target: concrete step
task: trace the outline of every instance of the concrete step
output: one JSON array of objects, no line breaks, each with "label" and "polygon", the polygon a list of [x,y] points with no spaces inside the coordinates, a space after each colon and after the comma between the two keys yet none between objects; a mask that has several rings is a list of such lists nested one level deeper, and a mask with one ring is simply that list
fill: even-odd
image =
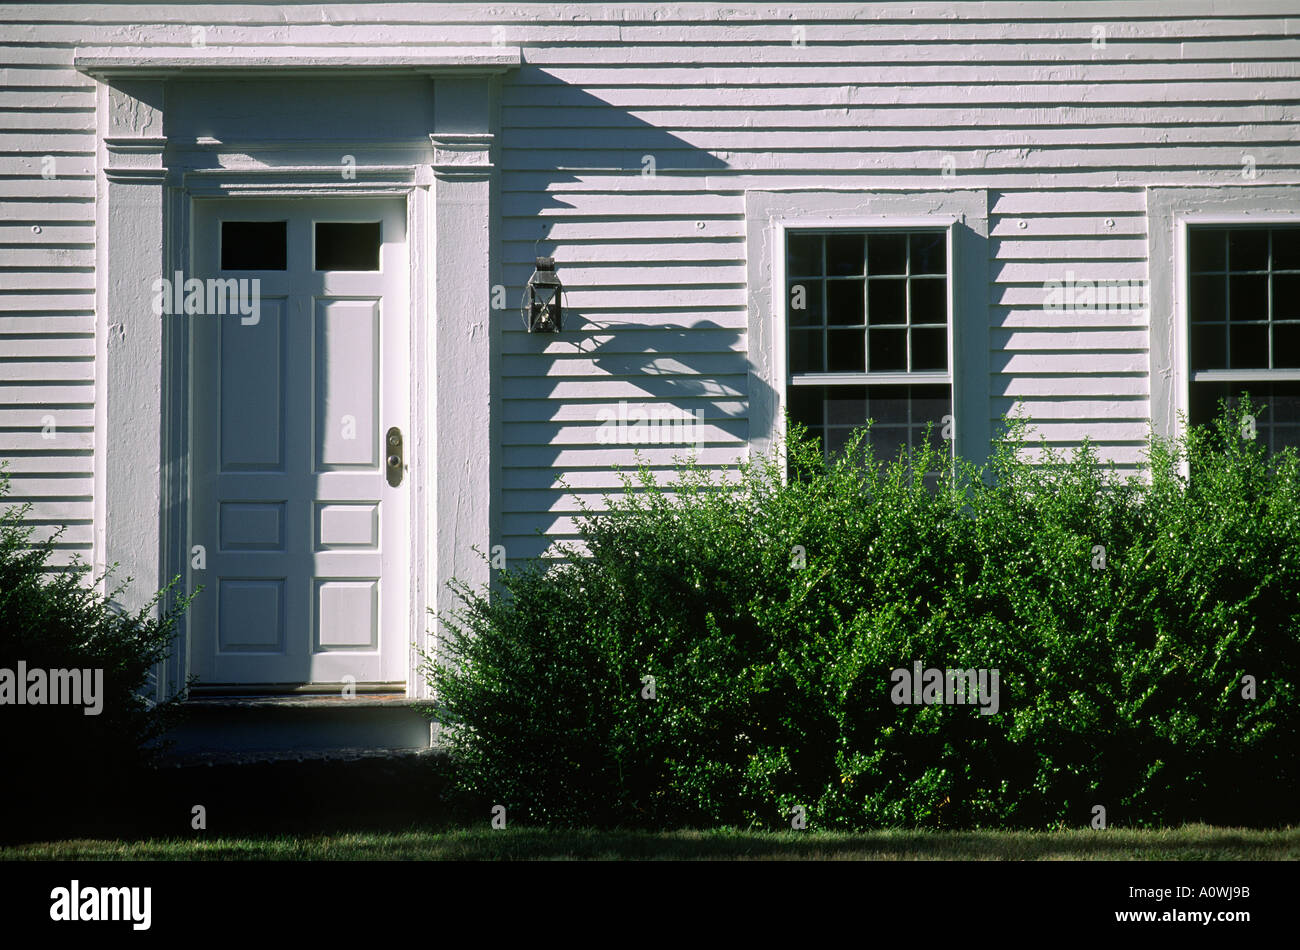
[{"label": "concrete step", "polygon": [[355,696],[290,694],[276,695],[204,696],[187,700],[182,721],[161,738],[166,760],[176,762],[242,762],[336,758],[345,759],[429,751],[434,747],[433,704],[418,704],[400,694],[364,694]]}]

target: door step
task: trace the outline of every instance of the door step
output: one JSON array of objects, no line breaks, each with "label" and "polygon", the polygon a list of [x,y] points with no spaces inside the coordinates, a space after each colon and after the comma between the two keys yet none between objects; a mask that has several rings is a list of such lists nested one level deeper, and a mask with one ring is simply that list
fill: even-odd
[{"label": "door step", "polygon": [[174,764],[332,759],[356,759],[403,755],[434,750],[433,704],[415,702],[400,694],[363,694],[348,698],[335,695],[250,695],[192,698],[184,704],[182,720],[161,738],[163,760]]}]

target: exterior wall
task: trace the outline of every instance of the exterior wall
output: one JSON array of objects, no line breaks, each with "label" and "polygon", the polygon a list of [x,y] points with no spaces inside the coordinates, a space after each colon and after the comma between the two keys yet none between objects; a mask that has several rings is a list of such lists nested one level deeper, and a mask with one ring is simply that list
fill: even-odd
[{"label": "exterior wall", "polygon": [[[0,4],[0,453],[14,474],[13,501],[35,501],[34,520],[69,525],[62,548],[91,557],[97,502],[95,451],[104,444],[95,329],[95,83],[72,68],[73,49],[90,46],[290,46],[521,46],[526,63],[502,81],[496,279],[507,287],[508,309],[492,315],[497,379],[495,445],[494,538],[513,560],[541,552],[538,528],[555,538],[569,535],[577,503],[619,486],[611,464],[628,462],[628,448],[598,442],[600,409],[663,399],[683,410],[703,409],[708,429],[702,461],[721,464],[741,456],[751,438],[747,317],[745,192],[782,189],[892,190],[985,189],[988,194],[989,405],[954,407],[996,418],[1019,403],[1050,442],[1066,448],[1088,435],[1122,466],[1139,457],[1150,414],[1148,315],[1043,311],[1045,280],[1148,278],[1145,188],[1157,185],[1300,185],[1300,16],[1288,2],[1105,0],[1087,3],[737,4],[324,4]],[[528,336],[516,308],[536,253],[553,253],[567,291],[568,319],[560,336]],[[663,467],[681,448],[645,445],[644,458]],[[50,413],[58,420],[53,440],[40,431]],[[43,157],[52,155],[55,178],[41,178]]]}]

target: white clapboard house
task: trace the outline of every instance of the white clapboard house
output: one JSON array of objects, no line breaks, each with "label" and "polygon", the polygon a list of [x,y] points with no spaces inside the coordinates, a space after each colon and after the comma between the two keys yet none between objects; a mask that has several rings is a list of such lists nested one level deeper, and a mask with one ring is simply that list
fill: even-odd
[{"label": "white clapboard house", "polygon": [[917,440],[929,422],[963,455],[982,458],[997,419],[1018,407],[1050,443],[1068,449],[1087,437],[1122,467],[1139,460],[1149,425],[1167,435],[1243,385],[1272,404],[1258,431],[1273,446],[1300,442],[1300,8],[1294,0],[1154,0],[806,3],[100,3],[0,3],[0,452],[42,532],[66,524],[59,553],[133,576],[136,602],[176,575],[199,594],[157,687],[161,695],[198,676],[191,747],[421,747],[429,730],[404,704],[430,698],[416,666],[438,635],[427,611],[455,606],[446,581],[488,582],[494,561],[516,564],[573,533],[577,505],[615,487],[634,450],[664,472],[683,451],[718,467],[772,447],[786,407],[833,447],[870,415],[884,450]]}]

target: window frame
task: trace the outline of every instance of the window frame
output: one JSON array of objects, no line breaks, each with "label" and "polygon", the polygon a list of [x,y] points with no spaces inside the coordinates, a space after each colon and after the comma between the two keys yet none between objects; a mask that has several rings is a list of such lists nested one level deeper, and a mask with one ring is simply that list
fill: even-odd
[{"label": "window frame", "polygon": [[1164,186],[1147,188],[1150,305],[1149,344],[1150,413],[1153,430],[1163,438],[1180,437],[1186,432],[1185,420],[1190,421],[1191,382],[1271,382],[1300,381],[1300,369],[1190,370],[1190,283],[1189,232],[1192,227],[1214,228],[1300,226],[1300,190],[1293,186],[1259,185],[1223,185],[1215,186]]},{"label": "window frame", "polygon": [[948,371],[800,374],[810,385],[949,384],[953,418],[953,452],[980,463],[988,457],[991,434],[989,356],[988,193],[982,189],[922,192],[750,192],[746,193],[749,294],[749,388],[751,457],[769,453],[784,440],[788,387],[793,386],[788,368],[788,305],[786,269],[787,239],[790,231],[945,231],[947,253]]}]

